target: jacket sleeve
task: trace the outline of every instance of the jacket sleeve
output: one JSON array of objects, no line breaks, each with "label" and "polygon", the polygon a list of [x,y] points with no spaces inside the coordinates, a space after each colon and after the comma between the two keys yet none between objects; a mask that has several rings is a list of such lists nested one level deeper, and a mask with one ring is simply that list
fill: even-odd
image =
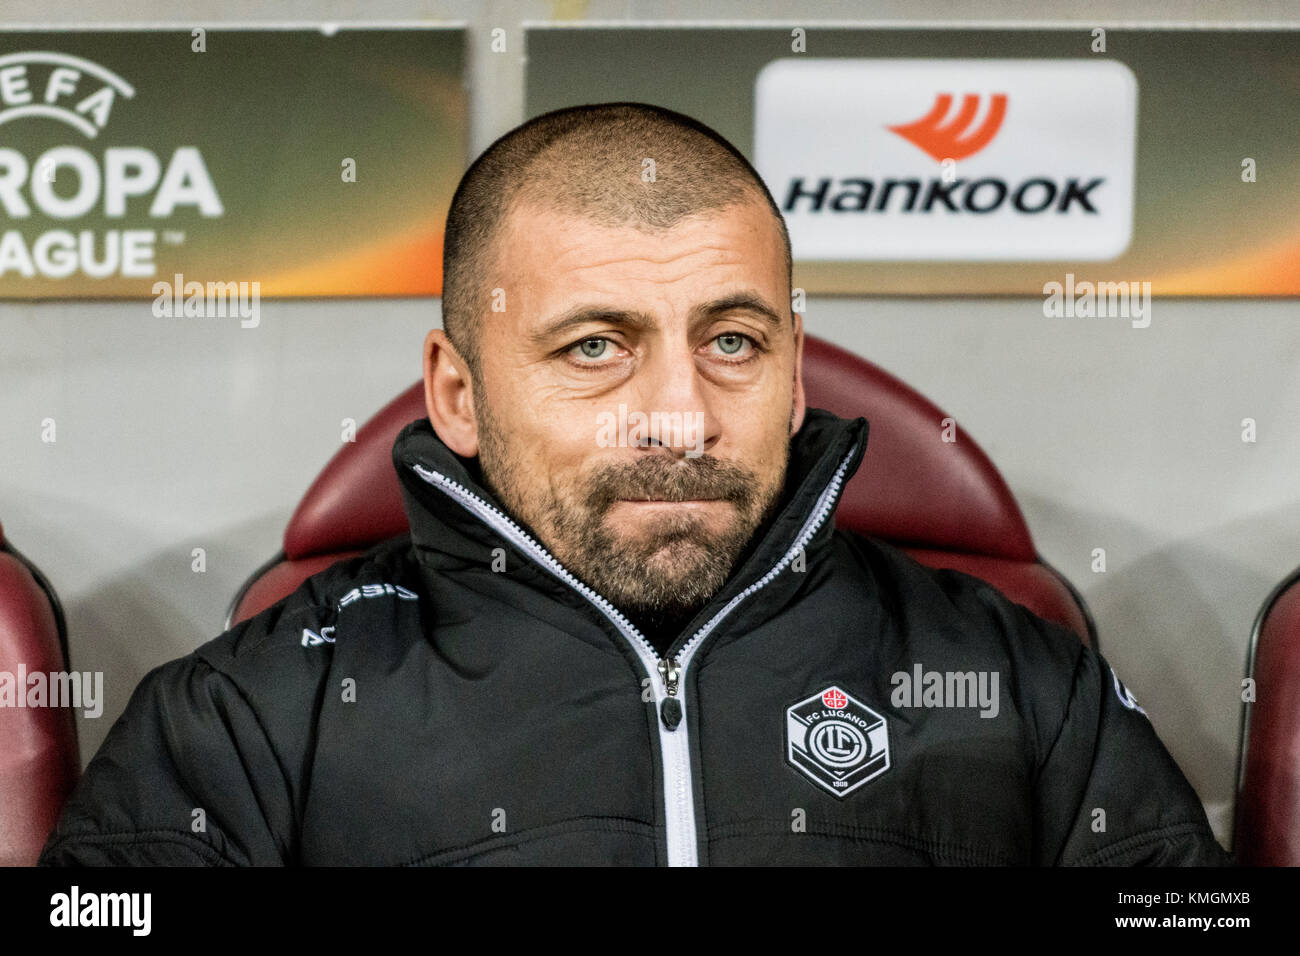
[{"label": "jacket sleeve", "polygon": [[287,778],[254,709],[234,681],[196,653],[158,667],[145,676],[76,787],[42,853],[37,865],[274,865],[285,861],[293,816]]},{"label": "jacket sleeve", "polygon": [[[1036,789],[1036,827],[1041,864],[1088,866],[1225,866],[1234,862],[1215,840],[1199,797],[1157,735],[1144,711],[1099,652],[1080,645],[1064,717],[1055,738],[1041,743],[1046,756],[1039,767]],[[1039,630],[1056,627],[1025,612]]]}]

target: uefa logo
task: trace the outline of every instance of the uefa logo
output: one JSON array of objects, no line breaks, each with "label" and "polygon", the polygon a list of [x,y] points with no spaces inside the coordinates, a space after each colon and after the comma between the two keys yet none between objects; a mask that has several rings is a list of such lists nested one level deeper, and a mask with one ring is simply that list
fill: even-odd
[{"label": "uefa logo", "polygon": [[786,717],[787,757],[791,765],[815,783],[841,799],[890,767],[886,720],[835,685],[788,708]]}]

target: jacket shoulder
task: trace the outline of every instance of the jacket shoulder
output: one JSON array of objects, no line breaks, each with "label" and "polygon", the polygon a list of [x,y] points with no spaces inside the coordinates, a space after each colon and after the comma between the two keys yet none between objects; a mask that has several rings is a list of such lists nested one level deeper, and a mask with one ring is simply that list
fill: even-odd
[{"label": "jacket shoulder", "polygon": [[953,568],[935,568],[922,563],[895,545],[879,538],[841,529],[838,534],[878,585],[882,600],[892,604],[911,603],[913,613],[918,607],[931,609],[937,615],[956,616],[970,623],[983,623],[1003,633],[1023,635],[1026,625],[1046,636],[1052,644],[1066,650],[1062,663],[1072,670],[1083,645],[1076,634],[1058,623],[1043,618],[1021,603],[1017,602],[986,580]]},{"label": "jacket shoulder", "polygon": [[308,671],[328,666],[335,641],[340,611],[361,598],[381,595],[414,601],[418,599],[420,585],[408,535],[401,535],[377,544],[363,554],[344,558],[307,577],[288,595],[253,616],[238,623],[193,651],[193,656],[236,681],[276,674],[281,663],[301,674],[304,664]]},{"label": "jacket shoulder", "polygon": [[1076,676],[1092,652],[1072,630],[1039,616],[986,581],[960,570],[928,567],[887,541],[849,531],[841,531],[842,539],[869,576],[883,608],[906,634],[915,654],[939,653],[972,666],[1009,671],[1009,690],[1040,741],[1040,748],[1047,745],[1063,722]]},{"label": "jacket shoulder", "polygon": [[[350,602],[365,603],[363,596],[395,596],[414,591],[410,541],[404,536],[381,543],[364,554],[341,560],[307,578],[289,595],[183,657],[162,664],[145,675],[72,794],[40,860],[46,864],[275,864],[294,858],[317,739],[323,687],[332,669],[335,621]],[[360,618],[349,634],[369,639],[379,628],[374,618]],[[205,829],[196,832],[191,825],[196,811],[203,810]]]}]

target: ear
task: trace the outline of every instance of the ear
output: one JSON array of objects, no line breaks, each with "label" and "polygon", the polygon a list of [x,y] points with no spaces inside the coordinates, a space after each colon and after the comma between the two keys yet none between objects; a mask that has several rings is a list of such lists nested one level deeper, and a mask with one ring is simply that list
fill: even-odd
[{"label": "ear", "polygon": [[802,325],[802,315],[793,312],[795,349],[795,360],[792,415],[791,424],[791,434],[796,433],[802,426],[806,411],[806,399],[803,381],[803,358],[804,336]]},{"label": "ear", "polygon": [[432,329],[424,342],[423,360],[424,388],[427,413],[435,432],[454,453],[465,458],[476,457],[478,452],[477,422],[474,409],[472,381],[468,366],[441,329]]}]

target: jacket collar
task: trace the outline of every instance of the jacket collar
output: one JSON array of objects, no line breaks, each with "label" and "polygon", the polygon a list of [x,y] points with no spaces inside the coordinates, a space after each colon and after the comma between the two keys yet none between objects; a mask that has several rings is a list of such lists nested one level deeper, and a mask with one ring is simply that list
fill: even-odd
[{"label": "jacket collar", "polygon": [[[446,567],[482,566],[490,562],[493,549],[505,546],[523,552],[534,585],[555,593],[563,591],[567,603],[572,603],[573,591],[545,562],[561,567],[532,530],[512,514],[483,486],[477,460],[459,457],[441,441],[427,417],[409,423],[398,435],[391,452],[401,485],[416,556],[422,564]],[[810,568],[829,542],[833,529],[832,515],[845,485],[857,470],[866,448],[868,424],[864,418],[842,419],[825,410],[809,408],[799,432],[792,436],[785,486],[775,516],[757,530],[728,580],[695,620],[702,621],[761,578],[789,563],[801,536],[804,560]],[[778,575],[769,594],[797,585],[806,575]],[[536,549],[520,547],[520,534],[532,540]]]}]

